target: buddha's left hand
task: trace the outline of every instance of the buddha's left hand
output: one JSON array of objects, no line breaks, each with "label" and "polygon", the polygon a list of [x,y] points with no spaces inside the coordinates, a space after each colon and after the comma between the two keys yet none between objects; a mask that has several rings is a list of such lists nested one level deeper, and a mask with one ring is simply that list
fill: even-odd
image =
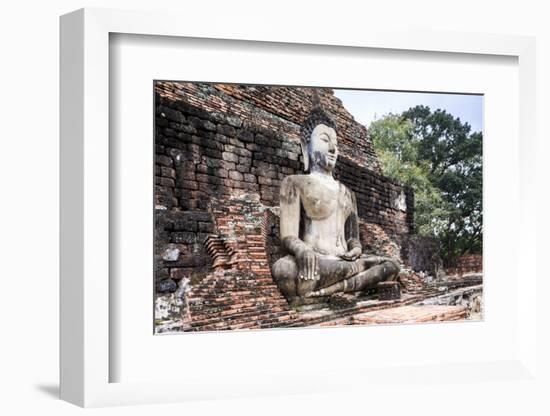
[{"label": "buddha's left hand", "polygon": [[353,248],[347,252],[339,256],[343,259],[347,261],[353,261],[357,259],[361,254],[361,248],[357,247],[355,247]]}]

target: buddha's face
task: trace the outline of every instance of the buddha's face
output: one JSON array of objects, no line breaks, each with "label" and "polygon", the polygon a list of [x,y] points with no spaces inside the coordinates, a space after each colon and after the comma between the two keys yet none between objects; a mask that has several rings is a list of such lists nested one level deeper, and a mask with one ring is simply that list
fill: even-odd
[{"label": "buddha's face", "polygon": [[336,130],[323,124],[316,126],[312,132],[309,147],[309,157],[311,169],[314,170],[315,168],[330,172],[334,169],[338,155]]}]

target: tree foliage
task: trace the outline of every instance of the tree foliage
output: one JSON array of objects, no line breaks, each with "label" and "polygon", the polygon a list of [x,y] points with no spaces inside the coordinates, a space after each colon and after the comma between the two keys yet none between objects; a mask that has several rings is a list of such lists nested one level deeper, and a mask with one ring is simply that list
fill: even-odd
[{"label": "tree foliage", "polygon": [[445,111],[437,110],[432,112],[427,106],[416,106],[399,115],[390,114],[372,123],[369,130],[386,175],[413,188],[415,192],[415,224],[418,234],[437,237],[442,241],[442,257],[448,262],[457,256],[469,253],[481,253],[482,247],[482,133],[472,132],[469,124],[461,121]]}]

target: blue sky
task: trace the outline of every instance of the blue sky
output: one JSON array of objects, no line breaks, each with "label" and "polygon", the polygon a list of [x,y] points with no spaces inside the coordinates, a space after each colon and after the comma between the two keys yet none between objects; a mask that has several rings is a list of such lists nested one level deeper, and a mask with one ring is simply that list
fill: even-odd
[{"label": "blue sky", "polygon": [[334,89],[335,95],[342,100],[344,107],[354,116],[355,120],[368,127],[372,121],[380,118],[389,113],[400,113],[417,105],[427,105],[433,112],[437,109],[445,110],[462,121],[471,124],[472,131],[482,131],[483,107],[483,97],[479,95],[470,95],[435,93],[424,93],[402,92],[357,90],[344,90]]}]

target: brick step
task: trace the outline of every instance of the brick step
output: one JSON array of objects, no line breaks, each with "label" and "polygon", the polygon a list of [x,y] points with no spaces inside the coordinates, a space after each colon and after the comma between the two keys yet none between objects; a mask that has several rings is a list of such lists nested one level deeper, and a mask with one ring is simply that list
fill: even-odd
[{"label": "brick step", "polygon": [[229,329],[233,330],[238,329],[254,329],[269,328],[282,327],[284,323],[291,319],[290,315],[281,315],[276,317],[272,317],[268,319],[262,319],[262,317],[252,320],[242,320],[229,322],[219,321],[221,322],[210,323],[200,327],[195,327],[201,330],[217,329],[215,330],[225,329]]},{"label": "brick step", "polygon": [[253,307],[260,307],[266,305],[273,307],[282,308],[288,308],[287,302],[276,300],[260,300],[252,299],[245,301],[241,302],[211,303],[198,303],[190,304],[190,310],[198,312],[210,310],[213,313],[218,312],[224,310],[234,310]]},{"label": "brick step", "polygon": [[224,316],[217,316],[200,320],[195,320],[191,323],[191,327],[196,328],[198,327],[203,328],[210,326],[215,326],[215,328],[238,325],[245,325],[260,326],[263,321],[270,323],[275,320],[286,315],[290,316],[292,312],[287,310],[280,311],[264,310],[260,310],[245,312]]},{"label": "brick step", "polygon": [[220,290],[229,289],[233,290],[240,289],[254,289],[269,288],[278,289],[276,284],[272,282],[224,282],[226,283],[208,284],[200,284],[191,289],[195,292],[202,292],[211,290],[215,290],[222,289]]},{"label": "brick step", "polygon": [[263,277],[255,275],[255,277],[245,278],[224,278],[210,279],[206,279],[200,282],[199,285],[209,285],[220,284],[235,283],[235,282],[248,284],[253,283],[263,283],[276,285],[275,281],[269,276]]},{"label": "brick step", "polygon": [[267,296],[279,298],[283,296],[280,293],[277,289],[265,288],[255,290],[235,290],[219,291],[218,293],[214,293],[210,291],[194,292],[188,296],[191,299],[207,299],[211,300],[216,299],[225,299],[231,297],[236,299],[240,298],[253,297],[262,297]]},{"label": "brick step", "polygon": [[221,290],[217,292],[207,291],[193,291],[189,296],[190,299],[195,299],[199,300],[202,299],[206,300],[225,299],[232,297],[236,299],[242,298],[253,297],[263,297],[267,296],[277,298],[283,298],[278,289],[274,288],[265,287],[263,288],[259,288],[255,290],[233,290],[229,289],[225,290]]},{"label": "brick step", "polygon": [[[373,298],[359,298],[356,305],[342,309],[333,309],[325,308],[299,312],[290,309],[271,278],[263,278],[262,297],[258,288],[249,286],[260,279],[228,280],[217,280],[209,282],[200,294],[195,289],[192,293],[193,297],[189,301],[193,321],[190,328],[185,328],[184,331],[193,331],[268,328],[344,325],[355,323],[366,323],[369,316],[373,315],[375,320],[382,319],[385,313],[378,314],[377,311],[391,310],[406,307],[436,297],[444,296],[455,289],[472,286],[472,283],[481,282],[481,278],[473,276],[472,278],[425,285],[421,285],[418,291],[405,294],[400,300],[386,301],[378,301]],[[443,311],[433,319],[432,315],[420,316],[414,319],[441,320],[464,319],[463,311]],[[243,283],[240,290],[231,289],[236,281]]]},{"label": "brick step", "polygon": [[211,288],[197,287],[192,289],[192,296],[195,296],[195,294],[206,295],[215,295],[227,293],[232,292],[242,293],[246,293],[260,291],[278,291],[277,286],[273,285],[262,284],[257,286],[240,286],[242,285],[236,286],[231,285],[220,287]]},{"label": "brick step", "polygon": [[[275,323],[277,327],[296,327],[316,325],[335,320],[348,318],[357,314],[400,306],[410,305],[426,298],[441,293],[436,290],[431,290],[421,294],[416,294],[416,296],[403,300],[371,303],[366,305],[359,305],[352,307],[339,310],[334,310],[329,313],[324,314],[300,317],[279,324]],[[205,317],[214,314],[219,314],[226,310],[229,316],[233,315],[235,310],[240,310],[240,314],[249,318],[256,312],[256,306],[254,301],[246,304],[242,303],[238,304],[226,304],[206,305],[203,309],[197,305],[190,307],[194,310],[203,312],[201,317]],[[286,301],[281,295],[279,300],[277,300],[278,306],[285,308],[287,307]],[[273,300],[270,300],[269,305],[264,305],[263,310],[273,304]],[[220,316],[211,318],[218,320]],[[250,322],[256,326],[257,322]],[[273,307],[269,310],[273,311]],[[207,313],[202,311],[208,311]]]},{"label": "brick step", "polygon": [[288,314],[289,315],[283,315],[280,317],[253,322],[250,322],[231,326],[231,330],[248,329],[260,329],[277,328],[284,327],[286,323],[292,319],[292,315]]},{"label": "brick step", "polygon": [[193,320],[200,321],[230,316],[244,315],[248,315],[260,313],[276,313],[289,311],[288,307],[281,305],[252,305],[254,304],[245,306],[235,305],[235,307],[224,307],[218,308],[214,307],[210,307],[202,309],[192,309],[190,310]]},{"label": "brick step", "polygon": [[413,322],[418,323],[422,322],[445,321],[461,320],[468,318],[468,311],[466,307],[458,305],[409,305],[385,310],[369,312],[354,317],[355,323],[366,324],[385,324]]},{"label": "brick step", "polygon": [[474,276],[468,276],[456,281],[450,281],[443,283],[435,283],[439,287],[444,287],[450,290],[477,285],[483,284],[483,279],[479,274]]},{"label": "brick step", "polygon": [[190,310],[199,312],[208,310],[214,312],[225,310],[234,310],[247,308],[254,307],[259,307],[267,305],[273,307],[283,308],[287,308],[287,303],[284,301],[268,299],[252,299],[242,302],[211,303],[189,303]]},{"label": "brick step", "polygon": [[191,331],[216,331],[233,330],[256,329],[261,328],[255,323],[246,323],[242,324],[226,326],[213,324],[214,325],[207,325],[202,327],[192,328]]},{"label": "brick step", "polygon": [[405,299],[383,302],[378,302],[374,304],[360,305],[351,308],[347,308],[340,311],[334,311],[338,312],[329,316],[314,317],[310,319],[309,317],[300,322],[298,326],[309,325],[316,325],[338,319],[342,319],[349,318],[354,315],[368,312],[381,310],[410,305],[441,294],[441,292],[434,290],[429,290],[424,293],[417,293],[413,296]]},{"label": "brick step", "polygon": [[296,327],[316,325],[330,321],[344,318],[348,318],[354,315],[366,312],[373,311],[401,306],[410,305],[424,299],[424,296],[415,296],[405,299],[370,303],[363,305],[357,305],[353,307],[331,311],[331,313],[307,316],[298,317],[294,322],[288,325],[290,327]]},{"label": "brick step", "polygon": [[214,298],[227,296],[231,294],[242,297],[242,296],[270,294],[271,295],[281,295],[277,287],[269,286],[261,286],[257,287],[248,287],[250,288],[238,287],[239,288],[230,287],[216,288],[215,290],[209,289],[193,289],[189,296],[193,298]]},{"label": "brick step", "polygon": [[277,288],[267,287],[262,287],[258,288],[252,288],[248,289],[242,288],[237,289],[229,288],[222,288],[216,291],[203,290],[198,292],[194,291],[189,294],[188,298],[200,300],[201,299],[226,299],[232,297],[236,299],[242,298],[265,297],[265,296],[272,297],[282,297],[282,296]]},{"label": "brick step", "polygon": [[266,324],[270,324],[280,319],[280,317],[288,315],[290,311],[276,311],[272,312],[260,311],[253,311],[251,312],[214,317],[212,316],[201,317],[191,324],[192,327],[201,327],[207,325],[221,325],[252,324],[260,325],[262,322],[266,322]]},{"label": "brick step", "polygon": [[250,308],[256,308],[266,306],[273,308],[279,308],[284,309],[288,308],[287,302],[282,302],[276,301],[252,299],[246,302],[237,302],[233,303],[229,302],[225,303],[198,303],[189,305],[191,311],[198,313],[217,313],[223,311],[240,310]]}]

